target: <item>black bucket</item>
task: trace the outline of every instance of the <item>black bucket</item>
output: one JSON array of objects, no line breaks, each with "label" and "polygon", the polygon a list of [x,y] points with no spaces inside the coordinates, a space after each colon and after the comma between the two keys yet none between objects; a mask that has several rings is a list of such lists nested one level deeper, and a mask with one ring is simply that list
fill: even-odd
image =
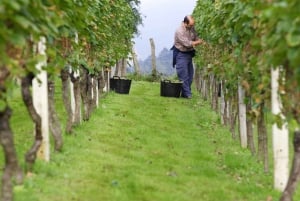
[{"label": "black bucket", "polygon": [[131,80],[129,79],[125,79],[119,77],[119,76],[115,76],[112,78],[110,78],[110,89],[116,92],[116,93],[123,94],[129,94],[130,89],[131,85]]},{"label": "black bucket", "polygon": [[181,94],[182,86],[182,82],[172,82],[169,80],[165,80],[161,81],[160,91],[160,95],[166,97],[174,97],[179,98]]},{"label": "black bucket", "polygon": [[113,76],[113,78],[110,78],[110,90],[111,90],[115,91],[117,83],[117,81],[121,78],[118,76]]}]

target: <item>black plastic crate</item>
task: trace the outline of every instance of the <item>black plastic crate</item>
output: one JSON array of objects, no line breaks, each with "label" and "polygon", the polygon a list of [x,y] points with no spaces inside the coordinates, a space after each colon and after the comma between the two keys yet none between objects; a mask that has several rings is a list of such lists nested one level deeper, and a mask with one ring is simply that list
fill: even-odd
[{"label": "black plastic crate", "polygon": [[119,76],[115,76],[112,78],[110,78],[110,89],[116,92],[116,93],[125,94],[129,94],[131,85],[131,81],[130,79],[120,78]]},{"label": "black plastic crate", "polygon": [[160,95],[166,97],[174,97],[179,98],[181,94],[182,86],[182,82],[172,82],[169,80],[163,80],[162,82],[161,80],[160,91]]}]

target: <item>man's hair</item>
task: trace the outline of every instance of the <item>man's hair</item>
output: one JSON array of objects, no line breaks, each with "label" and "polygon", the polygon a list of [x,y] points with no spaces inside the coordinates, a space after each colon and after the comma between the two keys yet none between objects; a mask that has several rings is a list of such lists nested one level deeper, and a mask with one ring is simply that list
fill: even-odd
[{"label": "man's hair", "polygon": [[191,23],[190,22],[189,17],[187,16],[185,16],[183,22],[187,24]]}]

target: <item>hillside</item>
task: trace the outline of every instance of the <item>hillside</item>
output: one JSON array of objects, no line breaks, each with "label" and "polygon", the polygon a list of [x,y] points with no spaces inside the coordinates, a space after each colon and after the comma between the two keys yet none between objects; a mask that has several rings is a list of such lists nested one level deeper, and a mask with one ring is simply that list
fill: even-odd
[{"label": "hillside", "polygon": [[[175,73],[175,69],[172,66],[172,62],[173,52],[170,50],[166,48],[163,48],[156,58],[157,71],[161,74],[164,75],[169,76],[174,74]],[[144,60],[139,60],[139,64],[141,69],[141,72],[144,74],[150,74],[152,70],[152,66],[151,55]]]}]

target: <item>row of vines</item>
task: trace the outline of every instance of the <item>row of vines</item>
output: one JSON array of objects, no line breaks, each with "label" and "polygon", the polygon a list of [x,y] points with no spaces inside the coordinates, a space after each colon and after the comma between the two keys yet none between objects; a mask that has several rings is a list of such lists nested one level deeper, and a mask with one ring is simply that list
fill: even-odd
[{"label": "row of vines", "polygon": [[[244,91],[245,97],[242,101],[246,104],[247,124],[247,146],[253,154],[257,154],[258,159],[264,162],[265,172],[269,171],[267,143],[267,126],[265,120],[272,107],[271,98],[272,79],[271,72],[279,72],[278,85],[278,95],[281,101],[281,112],[275,113],[270,120],[280,128],[287,124],[289,129],[294,132],[294,159],[291,173],[283,194],[281,200],[292,200],[299,178],[300,156],[300,134],[298,130],[300,123],[300,17],[299,13],[300,5],[298,0],[200,0],[197,4],[193,14],[197,22],[196,27],[198,34],[208,43],[198,48],[198,56],[196,60],[198,81],[197,86],[204,96],[212,101],[212,106],[215,110],[218,105],[218,95],[223,97],[225,106],[222,119],[224,123],[230,126],[234,138],[238,137],[235,133],[235,124],[238,112],[238,95],[239,87]],[[258,126],[258,146],[257,153],[253,137],[253,123]],[[212,86],[208,90],[206,86]]]},{"label": "row of vines", "polygon": [[[47,76],[48,97],[38,97],[43,100],[48,99],[49,109],[49,126],[55,142],[55,150],[60,151],[63,144],[61,127],[55,113],[54,102],[55,80],[60,77],[62,84],[62,95],[68,117],[65,127],[67,133],[72,133],[72,127],[81,121],[80,101],[84,104],[83,120],[88,120],[92,110],[95,106],[95,94],[100,94],[94,89],[103,90],[104,70],[127,58],[132,49],[132,40],[137,31],[137,27],[142,21],[138,8],[139,0],[13,0],[0,0],[0,7],[0,140],[4,152],[5,162],[2,179],[1,201],[9,201],[13,199],[13,183],[23,183],[23,169],[19,164],[14,145],[13,133],[10,127],[10,118],[13,113],[10,102],[16,88],[21,88],[22,96],[31,118],[35,124],[35,139],[32,146],[25,155],[26,172],[31,170],[43,141],[41,117],[36,110],[33,103],[33,96],[32,81],[36,79],[39,84],[42,80],[37,76],[45,71]],[[71,85],[74,90],[75,101],[80,102],[76,106],[74,115],[71,108],[70,91]]]}]

